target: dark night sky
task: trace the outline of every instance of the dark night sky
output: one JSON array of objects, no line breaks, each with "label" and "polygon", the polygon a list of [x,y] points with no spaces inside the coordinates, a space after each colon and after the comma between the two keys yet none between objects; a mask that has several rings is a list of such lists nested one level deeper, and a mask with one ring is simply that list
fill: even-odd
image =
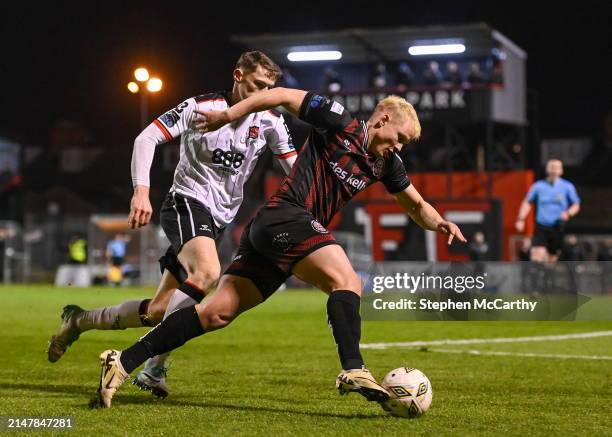
[{"label": "dark night sky", "polygon": [[537,9],[530,9],[513,2],[493,2],[457,1],[447,4],[436,2],[327,1],[323,2],[245,2],[227,1],[212,11],[211,2],[202,0],[198,2],[61,2],[53,7],[31,2],[28,7],[0,6],[2,24],[3,60],[0,70],[3,91],[0,134],[34,144],[47,144],[50,125],[59,118],[77,120],[93,133],[97,145],[129,144],[139,129],[137,98],[127,92],[125,85],[137,64],[147,64],[165,80],[165,89],[151,101],[151,114],[165,110],[184,98],[207,90],[228,87],[233,63],[242,48],[229,42],[230,34],[343,29],[347,27],[371,27],[488,22],[528,52],[528,85],[539,92],[541,107],[541,131],[543,136],[596,135],[600,128],[603,116],[610,108],[611,34],[609,2],[560,2],[546,6],[531,2]]}]

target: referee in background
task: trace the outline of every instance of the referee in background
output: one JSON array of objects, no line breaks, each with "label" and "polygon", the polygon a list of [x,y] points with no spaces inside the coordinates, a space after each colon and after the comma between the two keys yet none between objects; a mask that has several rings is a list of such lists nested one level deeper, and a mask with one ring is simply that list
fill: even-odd
[{"label": "referee in background", "polygon": [[515,226],[518,232],[523,232],[525,228],[525,221],[531,209],[532,204],[536,204],[536,223],[535,232],[532,239],[532,245],[530,257],[532,261],[553,263],[557,261],[563,243],[565,223],[580,211],[580,199],[573,184],[561,177],[563,173],[563,163],[557,159],[550,159],[546,165],[546,178],[535,182],[529,190],[520,207]]}]

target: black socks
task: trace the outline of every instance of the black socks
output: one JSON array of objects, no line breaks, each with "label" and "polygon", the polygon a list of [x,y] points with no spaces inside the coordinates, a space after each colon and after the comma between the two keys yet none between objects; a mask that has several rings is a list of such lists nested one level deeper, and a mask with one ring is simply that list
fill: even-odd
[{"label": "black socks", "polygon": [[177,288],[190,297],[195,301],[199,303],[202,301],[205,296],[205,292],[201,289],[189,281],[186,281]]},{"label": "black socks", "polygon": [[191,339],[201,335],[205,332],[201,325],[195,306],[180,309],[172,313],[162,322],[151,330],[132,346],[124,350],[121,355],[120,360],[125,372],[130,373],[143,363],[149,358],[153,357],[172,350],[181,346]]},{"label": "black socks", "polygon": [[347,370],[361,368],[364,363],[359,350],[359,344],[361,336],[361,319],[359,314],[360,302],[360,296],[351,291],[345,290],[336,290],[331,293],[327,303],[327,309],[328,323],[331,327],[334,339],[337,345],[338,351],[343,369]]}]

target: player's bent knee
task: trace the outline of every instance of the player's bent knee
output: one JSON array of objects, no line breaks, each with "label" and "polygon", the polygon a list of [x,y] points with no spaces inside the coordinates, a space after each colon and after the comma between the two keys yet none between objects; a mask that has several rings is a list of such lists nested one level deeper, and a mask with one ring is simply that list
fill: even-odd
[{"label": "player's bent knee", "polygon": [[228,325],[235,319],[236,315],[226,311],[216,311],[208,309],[205,309],[201,312],[199,312],[200,319],[202,323],[202,325],[206,331],[212,331],[224,328]]},{"label": "player's bent knee", "polygon": [[353,272],[353,274],[349,274],[344,276],[333,278],[331,286],[331,290],[348,290],[353,292],[359,296],[361,296],[362,292],[362,283],[360,279],[357,274]]},{"label": "player's bent knee", "polygon": [[215,329],[220,329],[225,327],[231,323],[234,320],[235,316],[227,314],[221,313],[217,313],[213,315],[212,315],[210,319],[210,323],[214,328]]}]

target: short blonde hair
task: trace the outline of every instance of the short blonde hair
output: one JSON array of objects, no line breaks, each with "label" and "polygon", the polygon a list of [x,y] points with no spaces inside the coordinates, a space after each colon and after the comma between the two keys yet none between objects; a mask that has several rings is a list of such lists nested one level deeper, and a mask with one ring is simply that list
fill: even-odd
[{"label": "short blonde hair", "polygon": [[390,95],[377,103],[374,113],[382,111],[386,111],[394,113],[398,115],[403,119],[408,118],[414,123],[414,136],[410,139],[414,140],[419,138],[421,133],[421,126],[416,112],[412,104],[411,104],[403,98],[395,95]]}]

